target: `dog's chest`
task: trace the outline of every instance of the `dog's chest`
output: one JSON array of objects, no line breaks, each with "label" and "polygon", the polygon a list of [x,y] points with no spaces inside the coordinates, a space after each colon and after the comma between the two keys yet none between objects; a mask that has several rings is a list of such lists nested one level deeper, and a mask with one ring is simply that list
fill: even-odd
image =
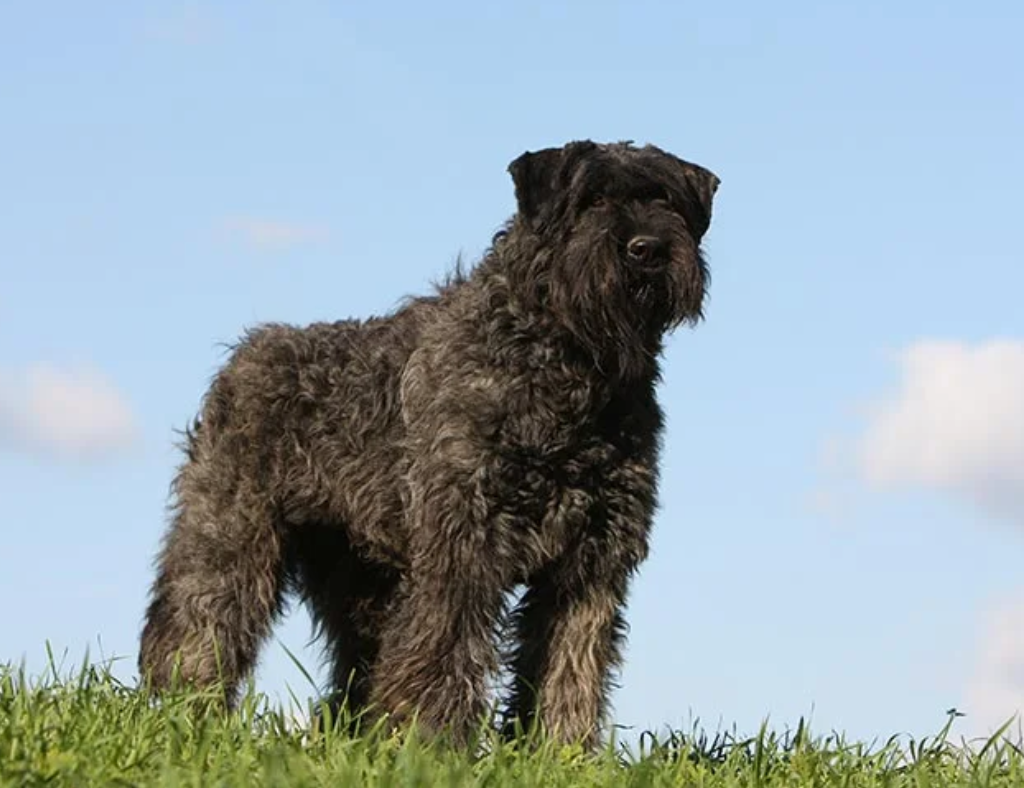
[{"label": "dog's chest", "polygon": [[491,508],[491,525],[508,536],[527,573],[532,572],[562,554],[584,535],[607,527],[606,511],[612,481],[623,458],[623,448],[615,435],[606,434],[596,423],[583,430],[573,430],[571,422],[539,419],[525,423],[526,429],[516,434],[517,441],[505,440],[496,458],[484,473],[483,498]]},{"label": "dog's chest", "polygon": [[[480,427],[487,460],[478,468],[479,494],[478,505],[489,513],[490,526],[508,539],[509,547],[516,552],[524,572],[530,573],[563,554],[586,535],[599,535],[602,530],[613,526],[608,515],[616,500],[645,492],[641,489],[633,490],[624,469],[652,466],[661,418],[650,384],[612,390],[602,380],[555,366],[539,374],[497,381],[487,388],[492,408]],[[646,470],[638,478],[647,479]]]}]

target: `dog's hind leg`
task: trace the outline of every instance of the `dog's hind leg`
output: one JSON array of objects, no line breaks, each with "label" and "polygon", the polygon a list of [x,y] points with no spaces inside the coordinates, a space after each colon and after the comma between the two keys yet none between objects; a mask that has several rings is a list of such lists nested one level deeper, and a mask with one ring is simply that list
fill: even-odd
[{"label": "dog's hind leg", "polygon": [[180,471],[175,482],[178,508],[158,559],[158,569],[142,635],[139,659],[140,673],[154,691],[168,688],[176,671],[181,682],[203,688],[221,682],[227,703],[232,706],[240,682],[253,670],[259,650],[281,608],[285,583],[283,535],[268,501],[252,492],[248,485],[219,485],[211,476],[215,463],[192,458]]},{"label": "dog's hind leg", "polygon": [[295,587],[307,606],[330,663],[332,693],[328,704],[337,717],[344,709],[352,723],[357,721],[370,699],[372,668],[379,654],[379,635],[399,579],[394,570],[366,561],[354,551],[342,527],[323,524],[304,524],[293,529],[289,550],[289,570]]}]

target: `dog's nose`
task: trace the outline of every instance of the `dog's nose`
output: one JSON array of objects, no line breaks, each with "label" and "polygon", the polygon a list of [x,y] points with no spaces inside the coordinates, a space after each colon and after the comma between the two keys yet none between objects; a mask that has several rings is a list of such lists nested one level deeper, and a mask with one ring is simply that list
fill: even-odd
[{"label": "dog's nose", "polygon": [[631,239],[627,245],[626,251],[631,260],[640,263],[649,263],[662,256],[665,244],[658,238],[653,236],[641,235]]}]

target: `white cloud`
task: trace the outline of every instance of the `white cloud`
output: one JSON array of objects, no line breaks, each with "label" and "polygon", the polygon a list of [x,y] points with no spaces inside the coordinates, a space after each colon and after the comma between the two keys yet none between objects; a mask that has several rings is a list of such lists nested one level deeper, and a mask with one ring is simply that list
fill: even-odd
[{"label": "white cloud", "polygon": [[138,435],[135,419],[125,400],[112,384],[96,370],[86,367],[60,369],[49,364],[38,364],[18,373],[0,374],[0,448],[22,451],[40,451],[71,459],[96,459],[122,452],[132,447]]},{"label": "white cloud", "polygon": [[[1024,340],[995,339],[978,343],[932,340],[913,342],[895,355],[899,375],[894,388],[859,413],[865,418],[860,433],[851,440],[828,441],[822,452],[822,468],[843,478],[851,470],[856,478],[876,487],[931,489],[967,502],[989,514],[1024,527]],[[1007,735],[1019,736],[1024,712],[1024,596],[994,605],[986,615],[961,710],[968,714],[965,724],[970,736],[987,737],[1017,714]],[[835,500],[824,492],[812,501],[827,510]]]},{"label": "white cloud", "polygon": [[965,498],[988,511],[1024,524],[1024,341],[996,340],[978,344],[930,340],[915,343],[900,352],[901,378],[898,388],[868,411],[869,422],[858,447],[856,458],[860,474],[870,483],[881,486],[915,486],[945,491]]},{"label": "white cloud", "polygon": [[229,236],[259,250],[280,250],[302,244],[323,241],[329,236],[327,229],[318,225],[292,223],[249,217],[231,217],[223,222],[222,228]]},{"label": "white cloud", "polygon": [[1020,715],[1024,709],[1024,598],[997,604],[986,616],[972,677],[968,686],[963,710],[967,713],[967,722],[971,735],[988,737],[1016,714],[1016,719],[1007,733],[1014,736],[1018,730],[1017,723],[1021,721]]}]

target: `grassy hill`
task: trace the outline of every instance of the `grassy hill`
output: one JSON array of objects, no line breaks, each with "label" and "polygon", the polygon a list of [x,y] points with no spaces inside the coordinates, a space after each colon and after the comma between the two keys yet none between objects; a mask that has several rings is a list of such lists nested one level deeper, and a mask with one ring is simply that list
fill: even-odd
[{"label": "grassy hill", "polygon": [[844,786],[870,788],[886,786],[1024,786],[1024,754],[1019,746],[1000,736],[972,747],[947,740],[948,726],[934,736],[917,741],[893,740],[876,746],[846,741],[839,735],[816,737],[802,727],[779,735],[766,730],[748,740],[729,735],[671,734],[659,741],[645,734],[637,751],[611,747],[596,756],[544,742],[517,748],[483,735],[476,756],[406,737],[372,733],[357,739],[330,730],[314,734],[252,691],[234,714],[197,713],[202,697],[185,695],[168,698],[159,706],[116,679],[104,666],[89,666],[63,677],[56,668],[45,676],[29,677],[13,665],[0,665],[0,786],[47,785],[219,786],[304,785],[363,786],[705,786]]}]

